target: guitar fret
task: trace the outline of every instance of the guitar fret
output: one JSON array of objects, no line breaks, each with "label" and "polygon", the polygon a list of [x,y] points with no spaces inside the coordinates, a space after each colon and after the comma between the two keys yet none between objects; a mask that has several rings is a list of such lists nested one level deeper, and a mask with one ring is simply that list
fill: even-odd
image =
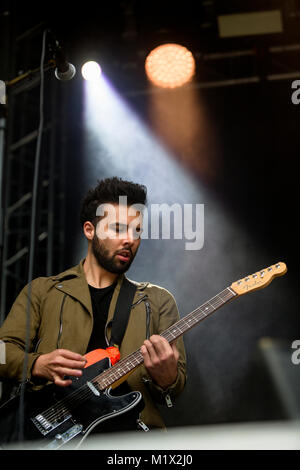
[{"label": "guitar fret", "polygon": [[209,310],[209,306],[206,305],[203,311],[200,306],[200,310],[203,314],[204,312],[204,315],[208,315],[207,314]]},{"label": "guitar fret", "polygon": [[135,368],[143,362],[143,359],[140,351],[136,351],[126,358],[122,360],[116,365],[109,369],[103,372],[98,379],[98,383],[101,388],[106,388]]},{"label": "guitar fret", "polygon": [[224,302],[224,301],[218,293],[217,296],[221,301],[223,304]]}]

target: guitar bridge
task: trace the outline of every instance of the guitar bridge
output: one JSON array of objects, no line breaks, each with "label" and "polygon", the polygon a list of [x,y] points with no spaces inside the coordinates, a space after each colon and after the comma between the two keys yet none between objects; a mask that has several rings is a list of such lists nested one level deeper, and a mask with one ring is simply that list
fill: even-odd
[{"label": "guitar bridge", "polygon": [[54,412],[53,416],[46,417],[42,414],[39,414],[32,418],[31,419],[34,424],[41,433],[41,434],[45,436],[46,435],[71,417],[71,414],[65,414],[57,416]]}]

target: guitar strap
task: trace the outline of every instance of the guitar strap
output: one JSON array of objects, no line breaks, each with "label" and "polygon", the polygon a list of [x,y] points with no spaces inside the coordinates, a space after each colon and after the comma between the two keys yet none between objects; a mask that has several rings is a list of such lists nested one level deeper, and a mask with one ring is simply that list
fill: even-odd
[{"label": "guitar strap", "polygon": [[131,282],[124,276],[117,301],[113,319],[108,326],[112,324],[111,337],[109,346],[115,346],[119,348],[121,344],[128,322],[132,304],[133,300],[137,287],[138,286]]}]

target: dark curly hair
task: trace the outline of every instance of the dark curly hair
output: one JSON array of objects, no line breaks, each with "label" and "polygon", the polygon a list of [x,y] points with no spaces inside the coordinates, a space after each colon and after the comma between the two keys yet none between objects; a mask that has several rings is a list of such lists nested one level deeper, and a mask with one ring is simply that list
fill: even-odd
[{"label": "dark curly hair", "polygon": [[109,203],[119,203],[119,196],[127,196],[127,205],[138,204],[146,205],[147,195],[147,188],[143,185],[138,184],[128,181],[123,180],[117,177],[113,177],[111,178],[107,178],[103,180],[97,181],[97,186],[94,188],[90,188],[82,202],[80,217],[80,222],[82,226],[86,221],[90,221],[95,225],[99,218],[96,214],[97,209],[100,204]]}]

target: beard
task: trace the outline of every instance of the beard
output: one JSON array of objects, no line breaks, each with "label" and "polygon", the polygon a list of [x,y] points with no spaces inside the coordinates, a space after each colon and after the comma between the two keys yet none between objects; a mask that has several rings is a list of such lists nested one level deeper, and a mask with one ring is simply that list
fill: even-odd
[{"label": "beard", "polygon": [[130,257],[128,261],[123,261],[117,258],[118,251],[111,255],[110,256],[109,250],[105,247],[103,242],[101,242],[95,234],[95,235],[92,241],[92,251],[99,265],[107,271],[111,273],[118,274],[122,274],[126,272],[129,268],[136,254],[136,252],[134,255],[129,247],[125,248],[130,252]]}]

